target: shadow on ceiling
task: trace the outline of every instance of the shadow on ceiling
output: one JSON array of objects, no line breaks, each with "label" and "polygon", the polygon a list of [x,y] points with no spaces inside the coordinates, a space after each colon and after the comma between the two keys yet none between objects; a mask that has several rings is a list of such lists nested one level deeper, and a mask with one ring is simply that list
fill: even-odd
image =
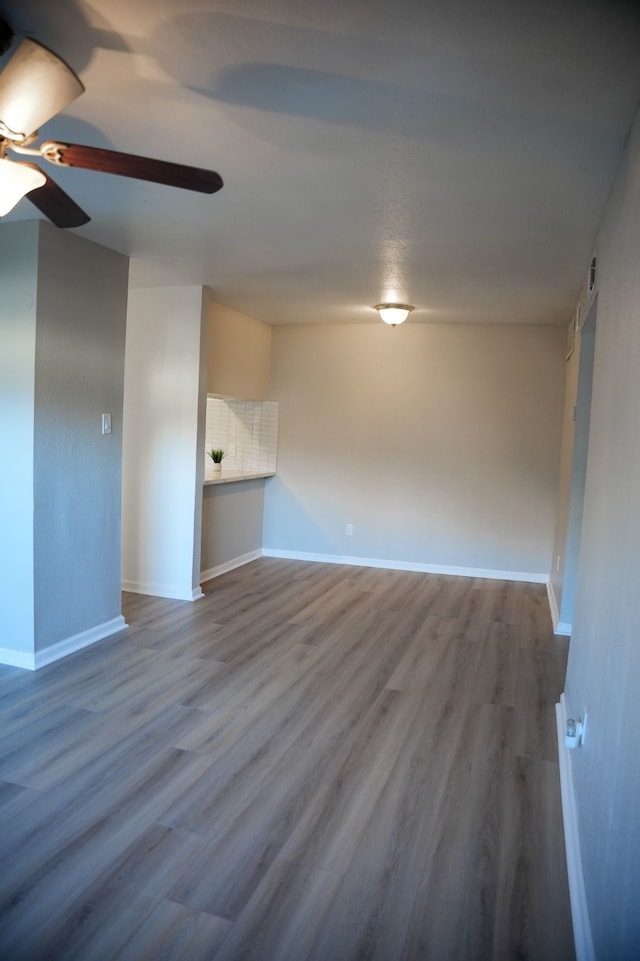
[{"label": "shadow on ceiling", "polygon": [[113,30],[96,5],[92,9],[93,25],[89,23],[78,0],[57,0],[45,3],[40,0],[0,0],[0,15],[11,27],[15,35],[11,49],[0,60],[0,70],[23,38],[30,37],[47,47],[68,63],[76,73],[80,73],[90,61],[94,50],[99,47],[112,50],[125,51],[130,48],[122,36]]}]

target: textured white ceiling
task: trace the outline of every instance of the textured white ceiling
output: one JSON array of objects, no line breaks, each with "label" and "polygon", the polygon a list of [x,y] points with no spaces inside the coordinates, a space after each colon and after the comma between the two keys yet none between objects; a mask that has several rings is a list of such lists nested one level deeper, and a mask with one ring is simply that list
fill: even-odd
[{"label": "textured white ceiling", "polygon": [[[218,170],[226,183],[220,194],[206,196],[80,170],[49,171],[93,219],[77,233],[132,257],[131,280],[135,286],[194,284],[210,286],[218,302],[271,323],[340,323],[376,321],[370,305],[392,298],[417,305],[410,322],[567,323],[579,292],[605,204],[640,96],[640,4],[603,0],[545,0],[541,2],[457,0],[197,0],[0,0],[0,13],[18,33],[34,37],[66,59],[84,81],[86,93],[43,128],[42,136],[179,161]],[[32,219],[40,214],[25,199],[7,219]]]}]

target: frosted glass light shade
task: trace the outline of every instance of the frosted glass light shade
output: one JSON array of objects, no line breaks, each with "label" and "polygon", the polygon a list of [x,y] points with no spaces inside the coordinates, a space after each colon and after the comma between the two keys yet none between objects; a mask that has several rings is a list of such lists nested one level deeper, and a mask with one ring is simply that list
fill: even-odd
[{"label": "frosted glass light shade", "polygon": [[6,129],[5,135],[17,141],[22,141],[63,109],[84,91],[84,86],[72,70],[57,56],[33,40],[24,39],[0,74],[0,120]]},{"label": "frosted glass light shade", "polygon": [[407,318],[410,312],[414,309],[413,306],[402,304],[378,304],[375,308],[378,312],[382,320],[387,324],[392,326],[396,326],[403,323]]},{"label": "frosted glass light shade", "polygon": [[0,217],[9,213],[24,196],[31,191],[44,185],[46,181],[45,174],[33,165],[14,162],[0,157]]}]

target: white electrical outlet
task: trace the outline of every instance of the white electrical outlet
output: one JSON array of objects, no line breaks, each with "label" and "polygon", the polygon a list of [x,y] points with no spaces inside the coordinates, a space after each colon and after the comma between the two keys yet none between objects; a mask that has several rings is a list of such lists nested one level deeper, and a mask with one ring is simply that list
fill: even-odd
[{"label": "white electrical outlet", "polygon": [[112,434],[111,413],[103,413],[102,416],[101,427],[101,431],[102,435]]},{"label": "white electrical outlet", "polygon": [[345,534],[349,536],[352,536],[354,532],[354,525],[351,523],[347,523],[345,529]]},{"label": "white electrical outlet", "polygon": [[586,732],[587,715],[585,710],[583,716],[575,720],[572,718],[568,718],[566,723],[565,742],[565,746],[570,749],[574,749],[584,744]]}]

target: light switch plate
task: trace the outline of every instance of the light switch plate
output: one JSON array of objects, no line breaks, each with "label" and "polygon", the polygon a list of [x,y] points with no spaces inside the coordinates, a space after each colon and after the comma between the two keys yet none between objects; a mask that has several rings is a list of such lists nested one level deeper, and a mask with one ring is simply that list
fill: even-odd
[{"label": "light switch plate", "polygon": [[102,427],[101,431],[102,435],[111,434],[112,432],[111,413],[102,413]]}]

